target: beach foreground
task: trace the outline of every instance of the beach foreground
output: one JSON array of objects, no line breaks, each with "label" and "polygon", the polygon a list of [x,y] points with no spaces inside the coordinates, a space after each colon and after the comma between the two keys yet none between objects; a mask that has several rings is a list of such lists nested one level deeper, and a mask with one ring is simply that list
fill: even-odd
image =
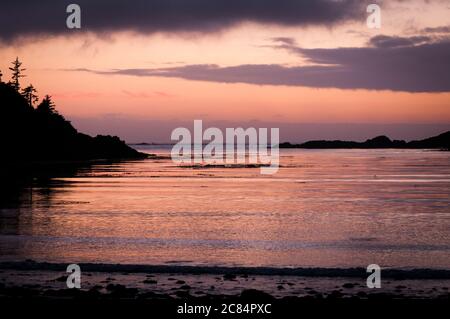
[{"label": "beach foreground", "polygon": [[[407,270],[385,270],[381,289],[367,289],[364,269],[356,268],[346,269],[304,268],[289,269],[164,266],[96,264],[82,264],[81,289],[68,289],[67,284],[66,264],[39,263],[30,260],[25,262],[0,262],[0,303],[6,307],[23,310],[29,308],[37,313],[58,316],[70,309],[69,314],[73,316],[86,314],[87,310],[109,315],[138,315],[144,311],[151,315],[163,313],[164,317],[195,318],[246,317],[259,318],[298,317],[299,313],[312,310],[316,313],[344,314],[350,316],[369,310],[371,315],[385,315],[386,306],[399,308],[405,313],[438,311],[449,305],[450,271],[425,269]],[[250,312],[238,313],[237,305]]]},{"label": "beach foreground", "polygon": [[0,299],[9,303],[20,300],[41,304],[88,303],[105,304],[118,302],[140,305],[162,306],[166,312],[176,314],[179,309],[186,311],[190,306],[201,305],[215,305],[219,312],[225,311],[220,306],[238,303],[247,303],[270,304],[271,312],[287,310],[283,307],[300,308],[304,302],[310,306],[319,303],[347,305],[358,303],[383,304],[397,302],[416,304],[430,303],[447,304],[450,296],[450,271],[426,269],[402,270],[386,269],[383,273],[382,287],[378,289],[367,288],[364,269],[290,268],[278,269],[274,268],[214,267],[168,266],[94,264],[82,264],[81,289],[67,289],[66,264],[30,262],[0,262]]}]

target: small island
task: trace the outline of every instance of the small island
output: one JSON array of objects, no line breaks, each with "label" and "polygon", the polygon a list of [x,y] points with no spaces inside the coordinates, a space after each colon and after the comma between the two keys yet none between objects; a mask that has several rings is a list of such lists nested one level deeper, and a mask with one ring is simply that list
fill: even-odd
[{"label": "small island", "polygon": [[279,148],[292,148],[315,149],[376,149],[385,148],[408,149],[433,149],[450,150],[450,131],[448,131],[439,135],[421,140],[407,142],[403,140],[392,140],[386,136],[379,136],[362,142],[348,141],[334,140],[330,141],[326,140],[320,140],[310,141],[299,144],[292,144],[288,142],[280,143]]},{"label": "small island", "polygon": [[94,137],[78,132],[64,116],[58,113],[50,95],[46,95],[38,104],[38,97],[32,84],[22,89],[19,80],[24,77],[22,64],[17,57],[11,64],[12,78],[8,83],[2,82],[0,77],[0,140],[2,152],[1,161],[14,163],[21,162],[56,161],[73,161],[131,159],[139,159],[148,158],[147,154],[141,153],[130,147],[116,136],[105,135],[98,135]]}]

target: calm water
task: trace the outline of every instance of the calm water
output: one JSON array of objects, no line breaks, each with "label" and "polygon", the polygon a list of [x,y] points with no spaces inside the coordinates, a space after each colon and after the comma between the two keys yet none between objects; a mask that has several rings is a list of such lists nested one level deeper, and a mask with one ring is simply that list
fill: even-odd
[{"label": "calm water", "polygon": [[[373,263],[386,267],[417,267],[450,268],[450,153],[418,150],[281,150],[281,168],[276,175],[260,175],[259,168],[212,168],[198,169],[177,167],[168,159],[136,161],[81,168],[66,176],[34,182],[32,187],[24,187],[14,204],[3,201],[0,211],[0,260],[34,259],[38,261],[213,265],[363,267]],[[151,149],[152,153],[168,154],[169,150]]]}]

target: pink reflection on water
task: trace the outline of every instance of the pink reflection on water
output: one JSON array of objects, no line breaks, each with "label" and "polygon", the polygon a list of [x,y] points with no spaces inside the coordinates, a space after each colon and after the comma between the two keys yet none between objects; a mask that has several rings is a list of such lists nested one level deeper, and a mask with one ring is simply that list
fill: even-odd
[{"label": "pink reflection on water", "polygon": [[[81,171],[74,177],[61,178],[54,181],[50,194],[46,190],[34,188],[32,203],[21,217],[17,228],[7,234],[3,231],[2,259],[17,259],[32,258],[37,260],[58,261],[159,264],[168,262],[216,265],[362,267],[375,263],[385,266],[406,267],[450,267],[450,195],[450,153],[415,150],[282,150],[279,174],[261,176],[259,168],[210,168],[196,169],[176,166],[168,159],[127,162],[111,165],[97,165],[92,169]],[[170,150],[158,150],[166,155]]]}]

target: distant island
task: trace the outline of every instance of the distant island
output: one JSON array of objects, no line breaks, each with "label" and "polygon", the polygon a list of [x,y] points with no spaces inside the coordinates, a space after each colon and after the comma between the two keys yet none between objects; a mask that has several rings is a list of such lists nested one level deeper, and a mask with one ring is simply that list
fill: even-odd
[{"label": "distant island", "polygon": [[403,140],[392,140],[386,136],[380,136],[361,142],[350,141],[332,140],[333,141],[321,140],[310,141],[300,144],[293,144],[286,142],[279,144],[279,148],[293,148],[316,149],[371,149],[386,148],[409,149],[435,149],[450,150],[450,131],[448,131],[439,135],[421,140],[407,142]]},{"label": "distant island", "polygon": [[24,76],[20,61],[16,59],[10,69],[12,73],[11,82],[5,83],[0,80],[0,142],[2,155],[0,161],[4,162],[59,161],[72,161],[102,159],[139,159],[146,158],[147,154],[141,153],[130,147],[116,136],[110,136],[98,135],[94,137],[78,132],[62,115],[58,113],[50,96],[46,95],[39,104],[35,105],[38,101],[35,88],[31,85],[25,88],[20,87],[19,79]]}]

